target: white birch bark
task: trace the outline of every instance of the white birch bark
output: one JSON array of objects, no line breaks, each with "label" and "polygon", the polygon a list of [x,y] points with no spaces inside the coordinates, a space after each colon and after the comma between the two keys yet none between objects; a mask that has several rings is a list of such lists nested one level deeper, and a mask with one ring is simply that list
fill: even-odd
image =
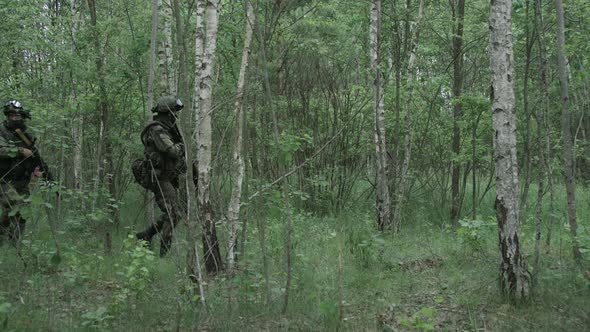
[{"label": "white birch bark", "polygon": [[410,57],[408,63],[407,93],[405,103],[406,111],[404,121],[404,158],[399,176],[400,176],[400,181],[395,191],[395,200],[393,218],[393,227],[394,231],[398,232],[401,225],[401,215],[404,202],[403,201],[405,192],[408,185],[408,178],[409,166],[411,158],[411,102],[414,82],[416,78],[416,71],[415,67],[417,55],[417,51],[419,40],[419,31],[420,23],[422,19],[424,10],[424,0],[420,0],[419,7],[418,16],[413,29],[413,37],[411,44]]},{"label": "white birch bark", "polygon": [[379,66],[380,60],[379,56],[380,38],[381,0],[372,0],[370,11],[370,61],[371,69],[375,75],[373,84],[374,96],[374,111],[375,115],[374,132],[374,136],[376,151],[376,193],[377,223],[380,230],[384,230],[390,227],[390,211],[389,194],[387,174],[387,157],[385,129],[385,117],[383,91],[381,80],[381,72]]},{"label": "white birch bark", "polygon": [[492,106],[494,135],[493,139],[496,176],[496,213],[499,235],[499,245],[501,257],[500,270],[500,287],[502,292],[514,301],[520,302],[528,299],[530,292],[530,276],[521,253],[518,234],[519,224],[519,193],[516,142],[516,117],[514,111],[515,101],[513,83],[513,41],[511,25],[512,0],[493,0],[491,6],[489,22],[490,32],[490,59],[492,74]]},{"label": "white birch bark", "polygon": [[200,87],[200,112],[198,126],[198,144],[197,157],[198,163],[197,202],[199,213],[199,218],[203,226],[203,233],[205,256],[205,264],[208,272],[214,273],[222,269],[219,251],[219,245],[216,240],[215,227],[212,218],[212,208],[210,200],[210,173],[212,149],[212,134],[211,115],[213,79],[213,74],[216,46],[218,26],[219,0],[208,0],[206,7],[206,39],[203,57]]},{"label": "white birch bark", "polygon": [[244,110],[243,112],[244,96],[246,89],[246,77],[249,64],[249,59],[253,30],[254,18],[253,8],[250,1],[246,0],[246,11],[245,34],[243,52],[237,88],[237,93],[235,107],[236,128],[233,155],[233,164],[232,177],[233,183],[231,196],[228,211],[228,218],[229,234],[228,239],[227,262],[228,269],[231,271],[235,265],[235,249],[237,242],[239,224],[240,202],[244,172],[244,163],[242,155],[243,145]]},{"label": "white birch bark", "polygon": [[[196,237],[198,233],[198,217],[193,221],[190,214],[192,210],[192,201],[189,197],[188,202],[186,221],[187,225],[188,250],[187,257],[187,268],[190,280],[198,284],[201,298],[201,303],[205,305],[205,297],[202,280],[202,275]],[[193,97],[192,110],[194,118],[194,123],[198,125],[200,106],[200,93],[201,71],[203,51],[203,27],[204,5],[204,0],[197,0],[196,5],[197,6],[195,52],[195,73]],[[191,134],[185,147],[185,151],[187,158],[187,167],[190,175],[197,171],[193,165],[193,151],[196,150],[196,138],[198,129],[195,125],[195,132]],[[192,195],[195,189],[195,185],[191,176],[185,176],[185,183],[187,195]]]},{"label": "white birch bark", "polygon": [[[194,119],[196,124],[199,125],[200,108],[201,110],[200,101],[200,95],[202,76],[201,78],[203,62],[204,44],[205,35],[204,26],[205,0],[197,0],[196,7],[196,26],[195,49],[195,69],[193,105]],[[198,133],[198,127],[196,127],[195,132],[192,136],[197,137]]]},{"label": "white birch bark", "polygon": [[[152,0],[152,20],[150,42],[150,55],[147,94],[147,110],[145,120],[146,124],[152,120],[152,110],[154,102],[154,86],[156,66],[156,50],[158,42],[158,38],[159,4],[159,0]],[[146,216],[150,225],[155,222],[155,213],[153,195],[152,191],[146,190],[144,192],[144,205],[147,210]]]},{"label": "white birch bark", "polygon": [[160,96],[167,95],[177,96],[177,92],[176,81],[174,73],[174,63],[172,49],[172,5],[163,0],[160,4],[160,12],[162,27],[163,38],[158,52],[159,60],[159,71],[161,78],[159,82],[160,86]]}]

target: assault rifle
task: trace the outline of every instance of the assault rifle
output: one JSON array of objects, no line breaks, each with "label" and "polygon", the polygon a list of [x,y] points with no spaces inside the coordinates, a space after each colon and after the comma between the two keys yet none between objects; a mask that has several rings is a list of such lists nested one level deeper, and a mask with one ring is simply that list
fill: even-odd
[{"label": "assault rifle", "polygon": [[15,131],[18,136],[33,153],[31,157],[33,160],[35,165],[39,165],[39,170],[43,172],[43,179],[50,182],[55,181],[51,173],[47,164],[40,155],[39,151],[34,145],[34,144],[24,132],[17,128]]}]

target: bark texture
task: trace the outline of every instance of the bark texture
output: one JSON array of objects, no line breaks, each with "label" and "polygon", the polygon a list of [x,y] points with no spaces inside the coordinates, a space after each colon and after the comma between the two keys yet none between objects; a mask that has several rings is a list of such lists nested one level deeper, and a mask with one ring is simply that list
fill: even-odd
[{"label": "bark texture", "polygon": [[516,117],[514,113],[514,107],[515,101],[513,83],[513,39],[511,25],[512,0],[492,0],[489,20],[490,32],[490,61],[492,73],[492,104],[494,137],[493,137],[496,174],[496,199],[495,204],[499,235],[499,245],[501,257],[499,279],[501,291],[513,301],[520,302],[528,300],[530,292],[530,276],[520,250],[520,246],[518,234],[519,224],[519,206],[518,197],[519,193],[516,142]]},{"label": "bark texture", "polygon": [[582,257],[577,241],[576,198],[576,189],[574,163],[573,140],[571,124],[571,114],[569,110],[569,86],[567,68],[567,58],[565,52],[565,35],[564,12],[563,5],[561,0],[556,0],[556,10],[558,30],[557,35],[558,61],[558,68],[560,84],[562,119],[563,155],[563,163],[565,182],[567,197],[567,207],[568,219],[573,245],[573,255],[575,259],[579,261]]},{"label": "bark texture", "polygon": [[[462,114],[462,104],[457,100],[461,97],[463,84],[462,62],[463,26],[465,4],[465,0],[458,0],[451,3],[454,24],[453,33],[453,83],[452,90],[454,103],[453,110],[453,127],[452,150],[455,157],[457,158],[461,151],[461,132],[459,124]],[[452,163],[451,192],[451,205],[450,217],[451,221],[454,225],[458,224],[461,207],[461,200],[459,191],[460,169],[460,164],[456,159]]]},{"label": "bark texture", "polygon": [[392,227],[395,232],[399,232],[401,225],[402,208],[403,208],[405,194],[409,185],[409,167],[411,159],[412,150],[411,139],[412,132],[411,127],[411,105],[413,89],[413,85],[415,84],[417,51],[419,43],[419,30],[424,11],[424,1],[420,0],[417,20],[411,30],[413,37],[411,41],[411,46],[408,64],[407,87],[407,91],[405,103],[404,132],[404,158],[400,172],[398,175],[400,178],[399,184],[395,190],[395,202],[393,212]]},{"label": "bark texture", "polygon": [[391,229],[390,210],[390,201],[387,174],[387,155],[385,125],[385,117],[383,91],[381,80],[382,74],[380,68],[380,49],[381,0],[372,0],[370,11],[370,58],[371,68],[375,76],[373,84],[374,96],[374,102],[375,124],[374,128],[375,132],[376,160],[376,177],[377,195],[376,199],[377,217],[377,223],[380,230]]},{"label": "bark texture", "polygon": [[213,78],[213,71],[215,56],[218,26],[219,6],[219,0],[208,0],[205,13],[206,17],[206,39],[203,57],[199,97],[200,101],[200,112],[198,126],[198,146],[197,157],[198,161],[197,198],[197,203],[199,214],[199,218],[203,226],[203,233],[202,237],[206,272],[214,274],[223,269],[213,216],[213,212],[210,197],[212,142],[212,130],[211,117]]},{"label": "bark texture", "polygon": [[244,44],[237,88],[237,93],[234,112],[236,120],[236,128],[233,155],[233,164],[232,177],[233,183],[232,190],[228,212],[229,237],[228,241],[227,260],[228,269],[231,270],[235,267],[236,255],[235,250],[237,242],[239,224],[240,202],[242,191],[242,183],[244,175],[244,163],[242,154],[243,146],[244,113],[243,109],[245,90],[246,92],[246,78],[249,65],[249,59],[253,30],[253,20],[254,16],[253,9],[251,2],[247,0]]}]

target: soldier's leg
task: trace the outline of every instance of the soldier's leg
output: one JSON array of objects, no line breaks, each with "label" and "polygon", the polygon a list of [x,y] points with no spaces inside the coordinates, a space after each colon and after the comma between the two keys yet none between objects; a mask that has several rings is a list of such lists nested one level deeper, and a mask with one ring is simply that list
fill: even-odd
[{"label": "soldier's leg", "polygon": [[[10,235],[10,240],[14,243],[12,244],[17,244],[22,235],[24,234],[26,221],[18,211],[15,216],[11,217],[12,232]],[[18,182],[13,185],[17,194],[13,197],[12,201],[13,207],[22,206],[24,203],[25,205],[24,198],[30,195],[28,188],[28,181],[24,181],[22,182]]]},{"label": "soldier's leg", "polygon": [[180,214],[178,208],[178,196],[175,188],[170,181],[161,181],[162,199],[164,207],[163,213],[167,216],[166,221],[162,226],[161,233],[160,256],[164,256],[169,250],[172,244],[173,232],[175,226],[178,222],[180,218]]},{"label": "soldier's leg", "polygon": [[10,218],[9,219],[10,207],[10,201],[8,191],[10,189],[10,185],[6,183],[2,183],[0,186],[0,205],[2,209],[2,213],[0,216],[0,242],[3,238],[3,237],[9,234]]},{"label": "soldier's leg", "polygon": [[4,236],[7,235],[9,239],[15,241],[19,236],[22,231],[24,231],[24,220],[22,221],[23,225],[21,225],[21,220],[20,215],[17,211],[16,215],[12,216],[14,210],[23,202],[22,198],[14,187],[8,183],[2,183],[0,186],[0,204],[2,208],[2,213],[0,217],[0,236]]},{"label": "soldier's leg", "polygon": [[152,189],[156,203],[159,208],[162,212],[160,216],[155,222],[150,225],[143,231],[136,233],[136,237],[138,240],[142,240],[146,241],[151,244],[151,241],[154,236],[163,229],[164,225],[169,221],[167,221],[168,215],[163,211],[166,211],[166,206],[165,201],[163,197],[162,190],[160,190],[160,184],[157,187]]}]

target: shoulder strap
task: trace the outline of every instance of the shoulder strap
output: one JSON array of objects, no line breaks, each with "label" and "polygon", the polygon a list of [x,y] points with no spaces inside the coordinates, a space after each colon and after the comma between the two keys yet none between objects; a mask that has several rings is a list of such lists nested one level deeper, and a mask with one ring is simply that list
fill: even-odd
[{"label": "shoulder strap", "polygon": [[144,146],[147,146],[148,133],[151,128],[156,126],[157,125],[162,126],[164,129],[168,130],[168,128],[164,123],[157,121],[152,121],[145,127],[141,133],[141,140]]}]

